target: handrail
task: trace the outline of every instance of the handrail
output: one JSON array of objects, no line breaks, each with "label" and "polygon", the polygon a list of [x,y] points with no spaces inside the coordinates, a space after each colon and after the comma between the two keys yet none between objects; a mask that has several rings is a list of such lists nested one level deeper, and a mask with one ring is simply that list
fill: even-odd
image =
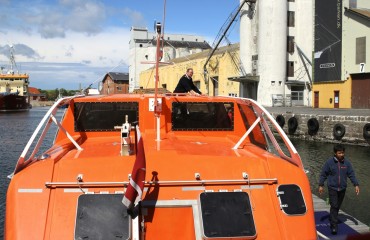
[{"label": "handrail", "polygon": [[[44,116],[35,130],[29,140],[21,154],[17,162],[14,172],[8,176],[10,178],[15,174],[21,170],[25,165],[25,163],[32,159],[39,149],[50,127],[51,121],[54,121],[53,118],[56,120],[54,117],[54,115],[57,111],[59,107],[69,103],[71,100],[76,98],[86,96],[84,95],[75,95],[77,96],[65,97],[57,100]],[[29,150],[32,144],[35,140],[42,127],[47,122],[41,135],[38,140],[36,145],[30,157],[26,160],[25,161],[25,157]],[[68,133],[67,136],[79,150],[83,149],[78,146],[78,145]],[[64,128],[62,128],[62,132],[64,130],[65,134],[66,132]],[[59,127],[62,125],[58,124],[56,125]]]},{"label": "handrail", "polygon": [[[238,180],[236,179],[214,180],[183,180],[175,181],[177,180],[163,181],[144,181],[145,186],[156,185],[178,185],[182,184],[191,185],[208,185],[206,184],[213,185],[222,183],[225,184],[273,184],[278,182],[278,178],[263,178],[261,179],[242,179]],[[129,183],[129,181],[122,182],[45,182],[45,186],[49,188],[54,187],[63,186],[67,187],[78,186],[116,186],[114,185],[123,186],[127,186]]]},{"label": "handrail", "polygon": [[[251,99],[244,98],[240,98],[243,100],[247,103],[248,103],[252,104],[255,108],[254,109],[260,118],[261,116],[262,117],[262,121],[263,126],[271,141],[275,148],[278,152],[280,156],[281,157],[302,168],[303,170],[303,165],[300,157],[297,151],[292,143],[278,123],[276,121],[266,109],[255,101]],[[266,121],[262,116],[264,115],[267,116],[267,117],[271,122],[273,126],[278,132],[279,134],[282,138],[291,156],[291,157],[286,156],[277,142],[271,130]]]},{"label": "handrail", "polygon": [[261,119],[259,116],[252,125],[247,131],[241,138],[238,142],[232,149],[238,149],[240,145],[250,133],[260,121]]},{"label": "handrail", "polygon": [[[253,124],[247,131],[244,135],[247,135],[252,131],[256,124],[260,122],[265,130],[273,145],[277,151],[280,157],[302,168],[303,170],[303,165],[300,157],[297,151],[283,130],[280,126],[267,110],[261,105],[254,100],[253,99],[237,97],[241,100],[248,104],[253,106],[257,117],[258,117]],[[272,132],[266,121],[266,116],[268,120],[270,120],[274,128],[276,129],[283,140],[285,145],[290,153],[291,157],[287,156],[282,150]],[[235,147],[239,147],[239,141],[232,149],[238,149]],[[223,96],[229,98],[236,98],[229,96]],[[241,140],[244,140],[244,136],[243,136]]]},{"label": "handrail", "polygon": [[79,151],[82,150],[83,150],[80,146],[73,138],[60,123],[61,122],[58,122],[54,115],[52,115],[50,116],[52,120],[60,129],[61,130],[65,133],[68,138]]}]

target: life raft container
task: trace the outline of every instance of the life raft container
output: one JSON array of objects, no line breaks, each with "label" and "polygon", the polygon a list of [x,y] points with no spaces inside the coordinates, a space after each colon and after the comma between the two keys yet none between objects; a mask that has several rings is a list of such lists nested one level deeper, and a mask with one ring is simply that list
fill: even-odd
[{"label": "life raft container", "polygon": [[315,118],[310,118],[307,122],[308,132],[310,136],[311,134],[311,136],[317,133],[319,129],[319,123],[317,119]]},{"label": "life raft container", "polygon": [[365,140],[370,140],[370,123],[366,123],[363,128],[363,136]]},{"label": "life raft container", "polygon": [[336,140],[338,140],[342,139],[345,134],[346,129],[344,125],[340,123],[338,123],[334,125],[333,130],[333,135]]},{"label": "life raft container", "polygon": [[283,115],[280,114],[276,116],[276,120],[280,127],[281,127],[282,129],[285,124],[285,119]]},{"label": "life raft container", "polygon": [[298,121],[296,117],[291,117],[290,119],[289,117],[288,124],[288,128],[289,134],[293,134],[296,130],[298,126]]}]

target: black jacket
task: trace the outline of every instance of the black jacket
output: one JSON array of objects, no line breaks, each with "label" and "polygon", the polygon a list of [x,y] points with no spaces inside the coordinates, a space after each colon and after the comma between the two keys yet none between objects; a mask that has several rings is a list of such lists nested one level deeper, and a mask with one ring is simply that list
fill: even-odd
[{"label": "black jacket", "polygon": [[347,185],[347,177],[350,179],[354,186],[358,186],[359,184],[355,176],[355,173],[350,162],[345,158],[342,162],[338,161],[335,157],[331,157],[326,161],[325,165],[324,165],[320,175],[319,186],[323,186],[326,179],[328,179],[327,186],[328,184],[328,188],[338,191],[340,191],[346,189]]},{"label": "black jacket", "polygon": [[192,90],[198,93],[198,94],[202,94],[199,90],[194,84],[191,77],[187,78],[189,77],[185,74],[180,79],[174,91],[174,93],[186,93]]}]

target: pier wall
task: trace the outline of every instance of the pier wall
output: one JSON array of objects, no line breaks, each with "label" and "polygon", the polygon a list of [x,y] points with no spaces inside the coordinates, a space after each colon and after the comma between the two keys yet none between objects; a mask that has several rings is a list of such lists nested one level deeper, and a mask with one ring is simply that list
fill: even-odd
[{"label": "pier wall", "polygon": [[[275,120],[278,115],[283,115],[285,122],[283,129],[287,135],[291,138],[298,138],[306,140],[345,143],[360,145],[364,145],[366,146],[370,145],[370,138],[364,139],[364,127],[366,124],[370,124],[370,116],[354,116],[332,115],[305,114],[301,113],[297,114],[291,113],[271,113]],[[342,124],[345,128],[345,132],[342,138],[338,140],[334,134],[334,128],[337,124]],[[311,118],[317,119],[318,126],[318,130],[314,133],[309,131],[308,122]],[[290,118],[295,117],[297,120],[297,127],[295,131],[291,131],[288,123]],[[311,124],[313,122],[311,119]]]},{"label": "pier wall", "polygon": [[54,103],[54,101],[41,101],[31,100],[30,103],[32,106],[33,107],[49,107],[53,105]]}]

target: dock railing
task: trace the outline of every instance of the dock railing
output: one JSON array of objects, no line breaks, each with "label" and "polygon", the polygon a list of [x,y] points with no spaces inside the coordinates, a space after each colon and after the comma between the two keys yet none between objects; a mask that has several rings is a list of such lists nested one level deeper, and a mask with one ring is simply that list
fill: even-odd
[{"label": "dock railing", "polygon": [[278,106],[283,107],[288,106],[292,106],[291,96],[292,95],[288,94],[284,96],[283,94],[273,94],[271,95],[272,99],[272,105],[273,107]]}]

